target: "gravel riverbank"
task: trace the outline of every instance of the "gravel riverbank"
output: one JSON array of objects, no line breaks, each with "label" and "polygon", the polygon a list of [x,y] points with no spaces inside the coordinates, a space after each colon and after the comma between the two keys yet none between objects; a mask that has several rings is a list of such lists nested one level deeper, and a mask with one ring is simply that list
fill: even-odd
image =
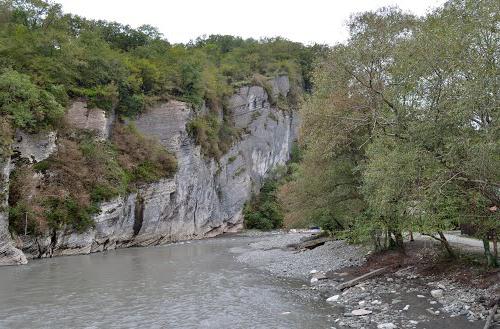
[{"label": "gravel riverbank", "polygon": [[[322,245],[311,250],[296,251],[288,247],[312,236],[310,232],[285,233],[281,232],[265,233],[246,233],[254,238],[247,248],[239,248],[231,251],[237,254],[237,260],[245,264],[267,271],[278,277],[300,279],[304,281],[303,289],[316,291],[319,297],[332,306],[332,328],[423,328],[432,329],[453,328],[462,329],[483,328],[485,320],[488,315],[489,304],[495,297],[494,290],[467,287],[455,282],[420,275],[411,267],[402,268],[368,280],[342,291],[336,290],[337,285],[352,278],[352,271],[364,263],[368,250],[358,246],[349,245],[343,241],[329,241]],[[495,318],[500,321],[500,312]]]},{"label": "gravel riverbank", "polygon": [[314,249],[303,252],[292,251],[287,248],[288,245],[299,243],[304,238],[311,235],[310,233],[291,233],[285,234],[281,233],[279,234],[263,234],[261,240],[249,244],[249,249],[237,257],[239,261],[245,263],[270,271],[272,274],[285,277],[304,279],[308,278],[312,269],[321,272],[331,271],[350,266],[359,265],[363,263],[365,253],[360,247],[348,245],[342,241],[330,241]]}]

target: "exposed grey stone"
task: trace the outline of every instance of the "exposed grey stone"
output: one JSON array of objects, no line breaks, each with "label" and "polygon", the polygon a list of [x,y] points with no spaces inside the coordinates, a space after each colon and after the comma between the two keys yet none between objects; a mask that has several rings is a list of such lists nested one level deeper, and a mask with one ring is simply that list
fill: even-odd
[{"label": "exposed grey stone", "polygon": [[91,109],[87,108],[87,103],[82,101],[75,101],[68,109],[65,116],[65,119],[67,123],[76,128],[94,131],[97,135],[99,139],[105,139],[109,137],[111,127],[114,117],[112,113],[108,114],[104,110],[97,108],[93,108]]},{"label": "exposed grey stone", "polygon": [[337,302],[339,300],[340,296],[341,295],[335,295],[330,297],[325,301],[330,302]]},{"label": "exposed grey stone", "polygon": [[29,160],[30,163],[34,163],[42,161],[48,158],[57,149],[56,142],[57,136],[55,132],[43,132],[35,134],[29,134],[17,129],[12,149],[18,153],[20,157]]},{"label": "exposed grey stone", "polygon": [[356,309],[358,310],[354,310],[350,313],[353,315],[358,316],[362,316],[371,314],[372,312],[371,310],[361,309]]},{"label": "exposed grey stone", "polygon": [[6,159],[0,159],[0,265],[15,265],[26,264],[27,262],[25,255],[19,249],[15,248],[12,238],[8,229],[8,213],[7,209],[8,203],[8,187],[11,163],[10,162],[10,158]]},{"label": "exposed grey stone", "polygon": [[443,297],[443,290],[441,289],[433,289],[435,290],[431,290],[431,293],[430,291],[431,296],[435,298],[439,298]]},{"label": "exposed grey stone", "polygon": [[273,88],[273,96],[276,97],[280,95],[283,97],[287,96],[290,90],[290,83],[287,75],[282,75],[273,79],[271,83]]}]

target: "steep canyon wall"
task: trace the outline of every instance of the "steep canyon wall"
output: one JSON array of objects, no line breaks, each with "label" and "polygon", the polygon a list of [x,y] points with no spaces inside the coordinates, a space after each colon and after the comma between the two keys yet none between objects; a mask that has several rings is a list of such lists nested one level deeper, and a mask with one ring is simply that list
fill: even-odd
[{"label": "steep canyon wall", "polygon": [[[94,217],[95,227],[83,233],[78,233],[70,229],[57,230],[42,236],[20,236],[13,239],[8,231],[8,217],[5,211],[0,212],[0,264],[24,264],[27,258],[39,258],[63,255],[84,254],[123,247],[156,245],[181,240],[204,238],[238,230],[243,226],[242,208],[253,192],[257,192],[263,179],[277,166],[285,164],[289,157],[292,145],[297,136],[298,118],[292,111],[283,111],[271,105],[270,97],[262,87],[258,86],[241,87],[229,100],[230,114],[236,126],[244,131],[241,137],[219,161],[203,156],[200,148],[187,133],[186,125],[197,114],[188,104],[177,101],[170,101],[151,108],[134,120],[134,124],[143,134],[158,139],[164,147],[176,154],[178,162],[178,171],[172,179],[165,179],[142,187],[135,192],[102,204],[100,213]],[[109,136],[114,118],[96,110],[88,110],[83,102],[75,102],[68,112],[68,121],[77,127],[97,130],[99,137],[104,139]],[[29,143],[29,137],[20,137],[14,146],[21,156],[37,161],[54,150],[55,136],[49,133],[45,143]],[[281,76],[272,81],[272,97],[286,97],[290,87],[287,77]],[[3,187],[8,186],[9,163],[3,163]]]}]

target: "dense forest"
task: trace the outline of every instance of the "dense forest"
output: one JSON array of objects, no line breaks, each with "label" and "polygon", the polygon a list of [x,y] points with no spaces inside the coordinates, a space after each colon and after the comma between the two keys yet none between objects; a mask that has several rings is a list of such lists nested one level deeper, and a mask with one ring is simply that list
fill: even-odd
[{"label": "dense forest", "polygon": [[[423,17],[416,17],[391,7],[353,16],[349,23],[350,37],[347,43],[334,46],[327,58],[319,62],[313,75],[314,92],[302,109],[302,135],[303,159],[295,179],[281,187],[280,197],[287,211],[285,222],[292,227],[315,223],[357,242],[371,242],[378,250],[390,247],[403,248],[403,236],[411,232],[419,232],[439,240],[452,258],[455,254],[442,232],[460,226],[484,241],[485,252],[489,265],[497,267],[497,240],[500,233],[500,178],[499,73],[500,43],[499,26],[500,2],[494,0],[478,1],[453,0]],[[494,251],[490,251],[489,241],[494,241]]]},{"label": "dense forest", "polygon": [[[220,122],[217,113],[226,112],[225,100],[238,87],[250,84],[259,84],[266,88],[268,79],[281,74],[288,75],[296,92],[309,89],[314,53],[324,51],[324,46],[309,47],[279,38],[259,40],[217,35],[197,39],[187,44],[170,44],[156,28],[146,25],[136,28],[112,22],[90,20],[63,12],[58,3],[40,0],[0,1],[0,161],[12,154],[11,145],[16,129],[31,133],[57,130],[59,149],[50,158],[33,166],[17,161],[15,171],[11,174],[10,195],[10,230],[19,233],[39,234],[50,228],[59,228],[68,225],[82,232],[93,225],[92,217],[98,210],[99,203],[135,190],[139,185],[174,175],[176,168],[176,159],[155,142],[141,135],[133,126],[124,124],[127,117],[133,117],[157,102],[175,99],[187,102],[196,110],[204,106],[210,110],[208,114],[200,115],[191,122],[189,130],[208,157],[220,157],[239,136],[228,115]],[[86,100],[89,108],[97,107],[113,113],[119,118],[109,141],[98,141],[87,132],[70,130],[63,119],[66,108],[76,99]],[[35,184],[37,192],[33,195]]]}]

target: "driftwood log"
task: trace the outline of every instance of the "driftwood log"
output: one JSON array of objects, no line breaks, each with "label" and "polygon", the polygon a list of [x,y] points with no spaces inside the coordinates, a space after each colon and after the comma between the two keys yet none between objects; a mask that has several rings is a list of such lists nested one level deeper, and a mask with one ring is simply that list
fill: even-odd
[{"label": "driftwood log", "polygon": [[299,243],[294,244],[290,244],[286,247],[291,248],[298,250],[301,250],[306,249],[310,250],[325,244],[327,241],[331,241],[333,239],[329,237],[319,237],[321,238],[316,238],[311,240],[307,240]]},{"label": "driftwood log", "polygon": [[372,271],[346,282],[340,284],[336,286],[336,289],[341,290],[354,286],[365,280],[375,277],[384,273],[387,268],[383,267]]}]

